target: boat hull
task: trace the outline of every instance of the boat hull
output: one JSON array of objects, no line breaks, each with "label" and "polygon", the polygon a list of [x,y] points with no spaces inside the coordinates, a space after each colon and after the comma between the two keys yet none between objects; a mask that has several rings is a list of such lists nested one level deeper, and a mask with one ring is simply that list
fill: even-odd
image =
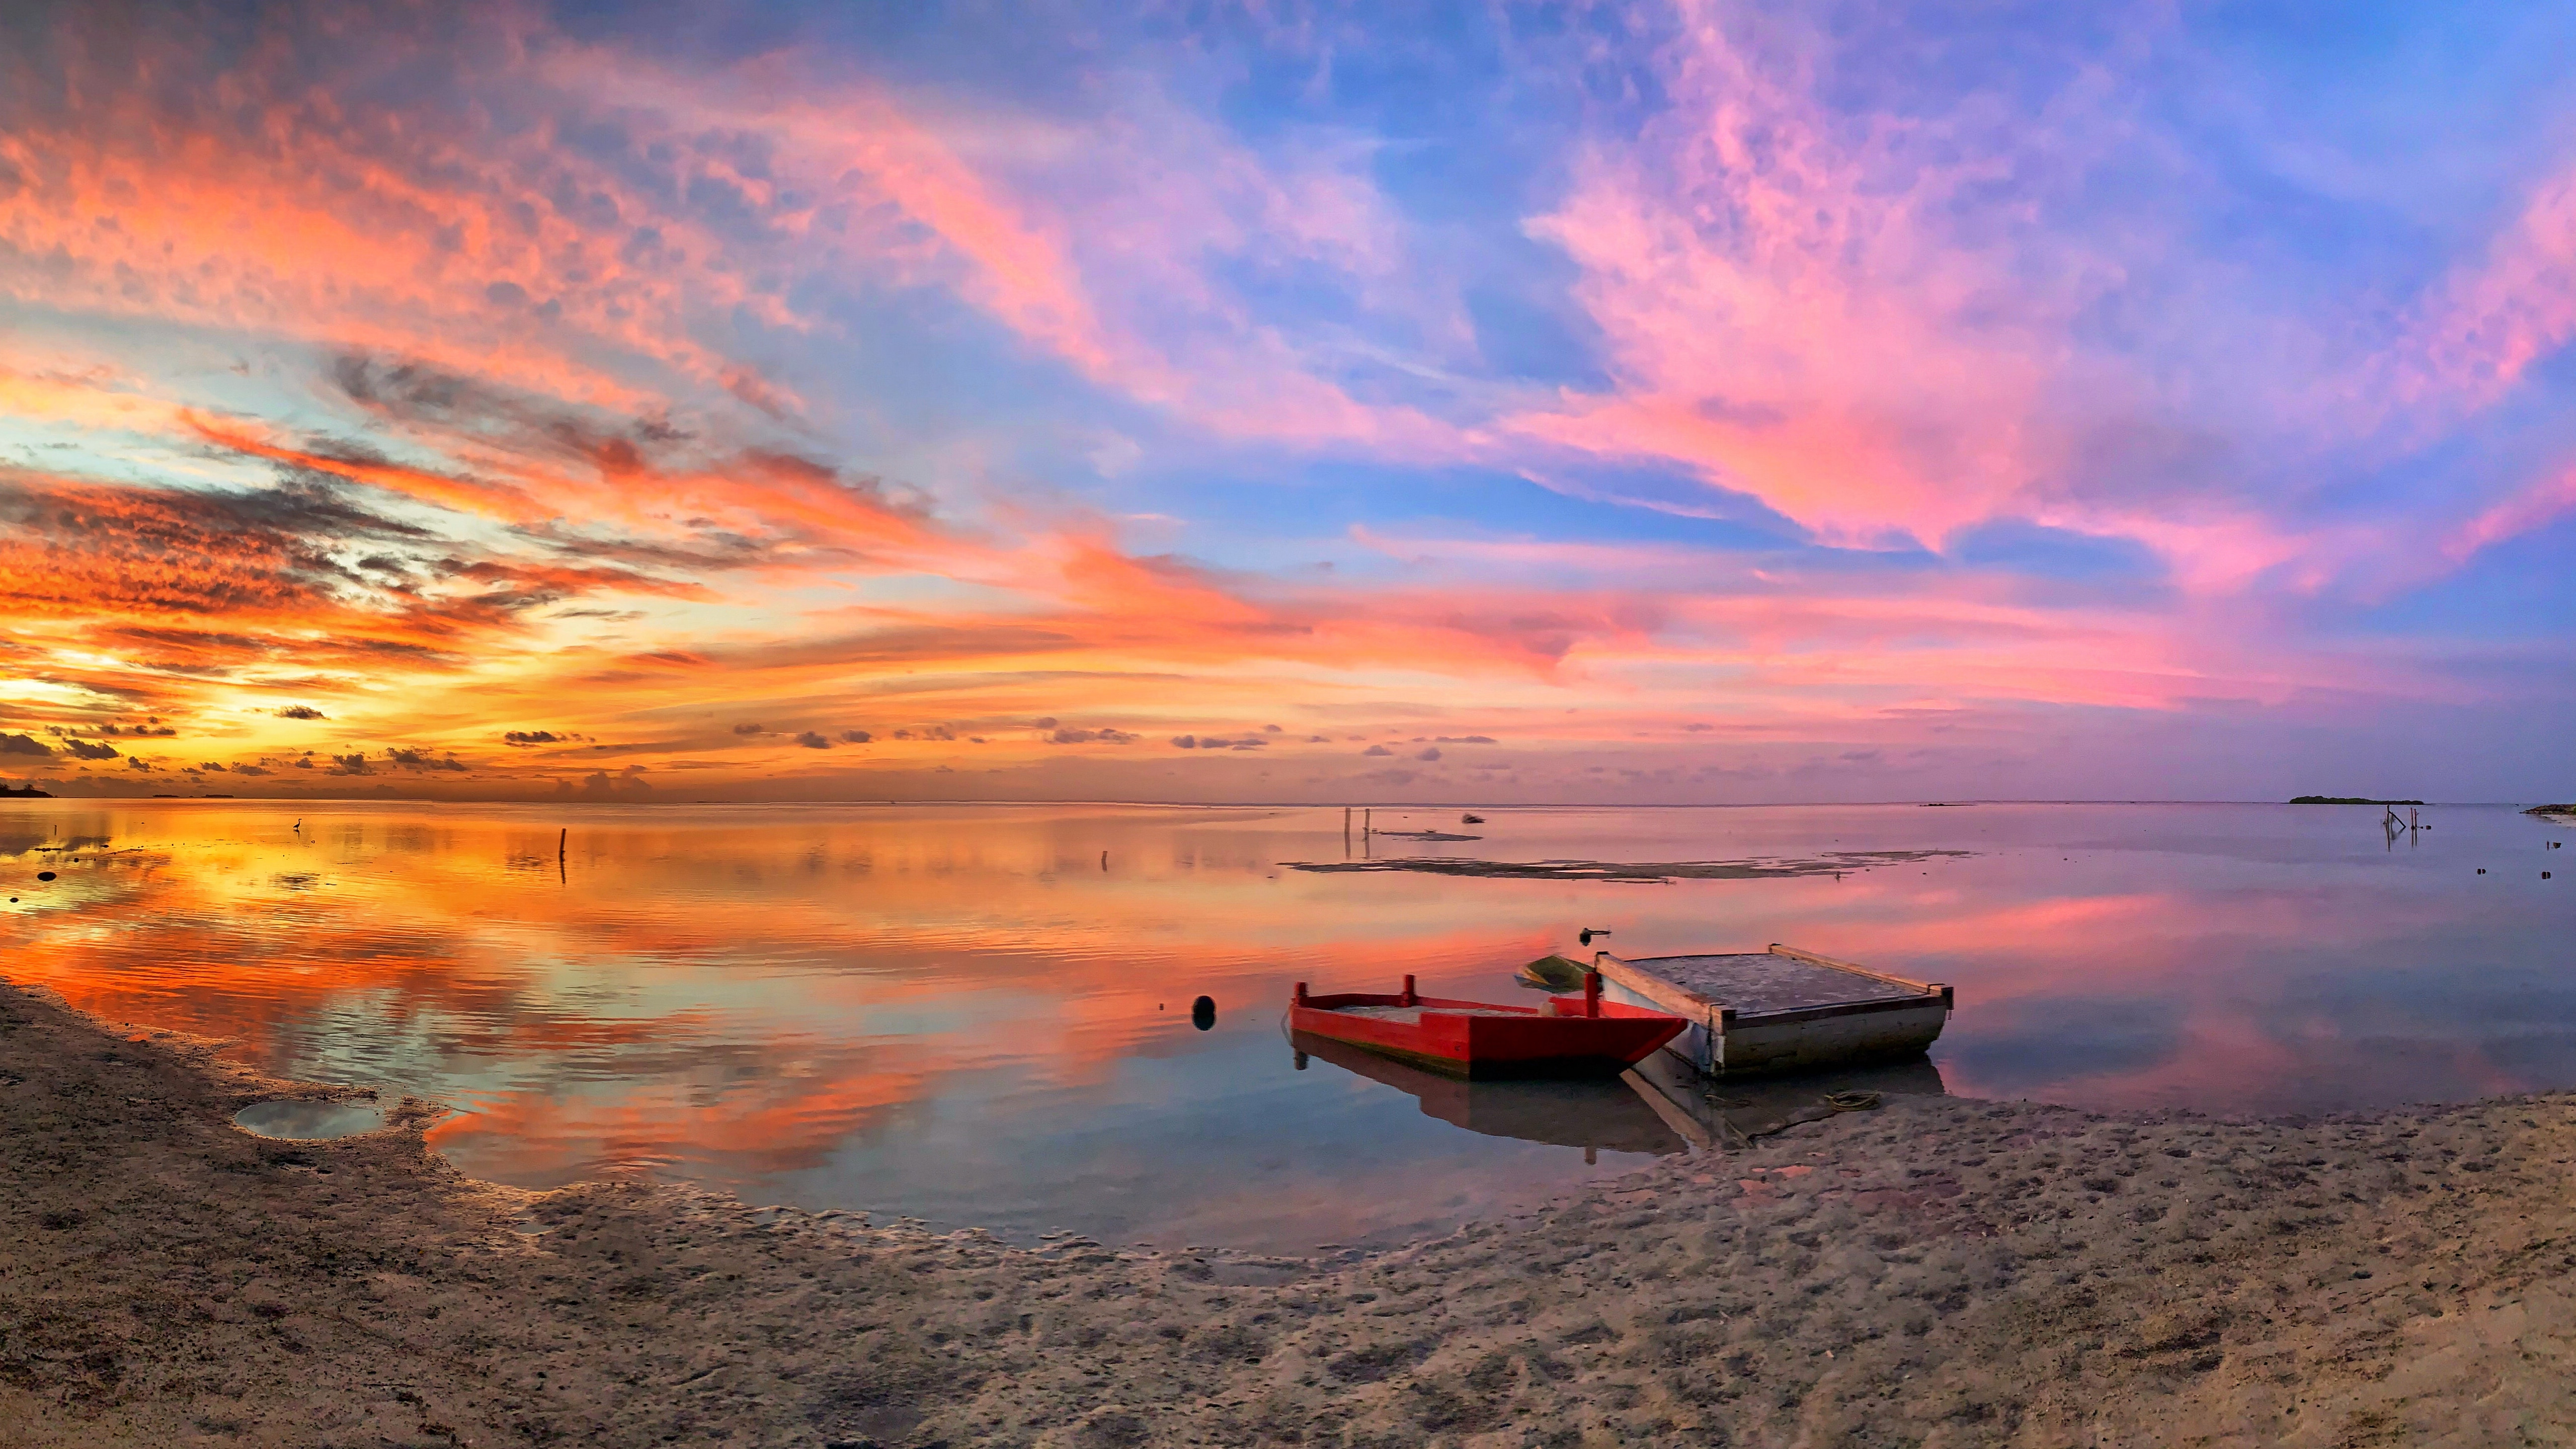
[{"label": "boat hull", "polygon": [[[1955,1003],[1949,986],[1897,977],[1775,943],[1768,951],[1624,960],[1602,952],[1595,962],[1607,1001],[1670,1012],[1688,1023],[1664,1049],[1705,1076],[1734,1076],[1817,1070],[1918,1057],[1937,1040]],[[1686,984],[1665,963],[1727,963],[1739,963],[1738,980],[1702,978]],[[1795,989],[1782,989],[1784,975],[1808,978]],[[1820,976],[1842,985],[1819,984]]]},{"label": "boat hull", "polygon": [[1523,1008],[1460,1000],[1355,993],[1312,996],[1290,1005],[1290,1030],[1342,1042],[1448,1075],[1469,1077],[1617,1075],[1659,1048],[1684,1028],[1685,1021],[1666,1013],[1605,1001],[1589,1016],[1581,997],[1555,998],[1549,1008]]}]

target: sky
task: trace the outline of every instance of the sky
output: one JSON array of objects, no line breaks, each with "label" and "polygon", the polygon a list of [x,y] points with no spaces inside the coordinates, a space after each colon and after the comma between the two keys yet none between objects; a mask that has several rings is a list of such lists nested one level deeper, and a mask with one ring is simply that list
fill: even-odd
[{"label": "sky", "polygon": [[2536,802],[2576,792],[2576,348],[2576,9],[2536,4],[1079,5],[12,5],[0,17],[0,775],[62,793],[779,800],[964,799],[1691,803],[1996,798],[2280,799],[2301,792]]}]

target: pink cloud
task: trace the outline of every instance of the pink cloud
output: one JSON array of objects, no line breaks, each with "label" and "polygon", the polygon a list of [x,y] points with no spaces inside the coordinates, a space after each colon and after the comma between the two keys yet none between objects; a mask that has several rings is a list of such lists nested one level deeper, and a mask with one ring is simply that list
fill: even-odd
[{"label": "pink cloud", "polygon": [[2576,468],[2570,468],[2488,508],[2461,525],[2443,545],[2442,556],[2455,563],[2463,562],[2489,546],[2546,526],[2576,510]]},{"label": "pink cloud", "polygon": [[2487,407],[2519,382],[2532,364],[2576,340],[2576,168],[2548,177],[2531,190],[2518,215],[2493,241],[2485,256],[2459,267],[2428,299],[2395,362],[2405,398],[2450,414]]}]

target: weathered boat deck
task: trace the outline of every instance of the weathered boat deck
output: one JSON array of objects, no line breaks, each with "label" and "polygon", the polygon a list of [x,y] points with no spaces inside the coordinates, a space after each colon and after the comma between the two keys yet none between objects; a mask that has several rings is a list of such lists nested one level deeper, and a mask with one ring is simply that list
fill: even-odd
[{"label": "weathered boat deck", "polygon": [[1677,1015],[1692,1024],[1661,1049],[1706,1075],[1724,1075],[1837,1067],[1918,1055],[1937,1039],[1954,999],[1947,985],[1915,981],[1775,943],[1767,951],[1687,954],[1627,960],[1602,952],[1595,956],[1608,999]]},{"label": "weathered boat deck", "polygon": [[1921,996],[1924,989],[1768,951],[1666,956],[1631,960],[1625,963],[1681,987],[1708,1002],[1721,1003],[1741,1016]]}]

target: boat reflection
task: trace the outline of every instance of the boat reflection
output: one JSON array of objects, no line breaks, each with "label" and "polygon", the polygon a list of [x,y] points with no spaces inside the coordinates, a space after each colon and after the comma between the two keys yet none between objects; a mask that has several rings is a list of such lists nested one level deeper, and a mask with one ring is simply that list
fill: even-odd
[{"label": "boat reflection", "polygon": [[1316,1058],[1416,1097],[1424,1115],[1482,1135],[1588,1149],[1667,1155],[1688,1151],[1691,1140],[1631,1083],[1632,1073],[1613,1078],[1462,1079],[1428,1071],[1337,1041],[1301,1032],[1290,1037],[1301,1059]]},{"label": "boat reflection", "polygon": [[1703,1149],[1729,1150],[1794,1124],[1830,1117],[1834,1110],[1825,1099],[1834,1093],[1939,1096],[1948,1094],[1939,1067],[1927,1057],[1826,1071],[1716,1080],[1706,1078],[1668,1053],[1658,1051],[1624,1077],[1670,1127]]}]

